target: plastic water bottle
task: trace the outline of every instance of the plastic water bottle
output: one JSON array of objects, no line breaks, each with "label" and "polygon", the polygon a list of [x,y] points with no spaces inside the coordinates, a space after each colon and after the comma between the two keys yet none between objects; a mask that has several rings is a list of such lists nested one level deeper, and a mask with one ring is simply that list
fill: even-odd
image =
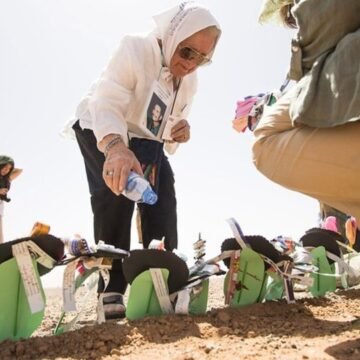
[{"label": "plastic water bottle", "polygon": [[75,238],[63,238],[62,240],[64,243],[66,251],[71,255],[76,256],[88,255],[94,252],[94,251],[89,245],[86,239],[82,238],[78,236],[73,237]]},{"label": "plastic water bottle", "polygon": [[121,193],[129,199],[133,201],[141,203],[145,203],[151,205],[155,204],[158,198],[156,194],[152,189],[149,183],[146,179],[135,172],[131,171],[128,178],[127,184],[125,190]]}]

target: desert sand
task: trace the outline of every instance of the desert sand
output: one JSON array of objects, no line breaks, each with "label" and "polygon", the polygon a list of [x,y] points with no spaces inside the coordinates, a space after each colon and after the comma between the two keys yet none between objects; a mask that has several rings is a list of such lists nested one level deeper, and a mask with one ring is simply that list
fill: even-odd
[{"label": "desert sand", "polygon": [[134,321],[113,321],[100,325],[95,322],[96,297],[91,298],[85,312],[76,329],[57,336],[51,335],[59,317],[62,301],[60,289],[46,289],[47,303],[45,317],[40,327],[29,339],[14,341],[6,340],[0,344],[0,360],[25,359],[119,359],[123,360],[140,359],[164,359],[185,360],[218,359],[224,360],[237,359],[291,360],[304,359],[331,360],[351,360],[360,359],[360,287],[338,291],[317,299],[295,293],[299,300],[294,304],[287,304],[285,300],[252,305],[240,308],[230,308],[225,306],[222,288],[224,277],[211,278],[207,314],[200,316],[173,315],[150,318]]}]

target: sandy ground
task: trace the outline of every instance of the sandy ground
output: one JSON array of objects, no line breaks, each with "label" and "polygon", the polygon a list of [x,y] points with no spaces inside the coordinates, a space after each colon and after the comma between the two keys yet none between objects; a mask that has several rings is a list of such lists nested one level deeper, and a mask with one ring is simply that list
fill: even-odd
[{"label": "sandy ground", "polygon": [[252,359],[281,360],[314,359],[325,360],[334,359],[351,360],[360,359],[360,288],[337,291],[319,299],[301,298],[294,304],[288,305],[285,301],[257,304],[236,309],[225,307],[222,291],[223,276],[211,279],[207,314],[202,316],[171,315],[132,321],[123,320],[119,322],[114,321],[99,325],[95,325],[95,297],[91,299],[85,315],[78,325],[78,329],[57,336],[51,335],[59,316],[62,303],[60,289],[48,289],[46,314],[41,326],[29,339],[17,341],[5,341],[0,344],[0,360],[25,359],[153,359],[195,360],[208,359]]}]

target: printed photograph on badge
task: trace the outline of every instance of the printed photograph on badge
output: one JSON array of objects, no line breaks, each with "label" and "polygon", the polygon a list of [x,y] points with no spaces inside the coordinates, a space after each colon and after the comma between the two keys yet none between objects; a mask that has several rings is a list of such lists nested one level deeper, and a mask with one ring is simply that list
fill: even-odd
[{"label": "printed photograph on badge", "polygon": [[159,131],[161,125],[166,111],[166,105],[159,97],[156,93],[153,93],[152,97],[147,110],[147,128],[155,135],[157,135]]}]

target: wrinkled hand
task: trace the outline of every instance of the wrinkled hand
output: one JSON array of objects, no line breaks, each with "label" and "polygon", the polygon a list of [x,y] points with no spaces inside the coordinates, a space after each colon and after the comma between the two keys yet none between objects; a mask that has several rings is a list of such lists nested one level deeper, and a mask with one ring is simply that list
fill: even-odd
[{"label": "wrinkled hand", "polygon": [[190,126],[186,119],[183,119],[176,123],[171,130],[171,136],[173,140],[174,141],[180,143],[186,143],[190,138]]},{"label": "wrinkled hand", "polygon": [[119,143],[112,147],[109,151],[105,160],[103,168],[103,178],[106,184],[116,195],[120,195],[124,189],[125,189],[130,170],[132,170],[141,175],[143,175],[142,169],[140,164],[135,155],[131,150],[129,150],[125,144]]}]

